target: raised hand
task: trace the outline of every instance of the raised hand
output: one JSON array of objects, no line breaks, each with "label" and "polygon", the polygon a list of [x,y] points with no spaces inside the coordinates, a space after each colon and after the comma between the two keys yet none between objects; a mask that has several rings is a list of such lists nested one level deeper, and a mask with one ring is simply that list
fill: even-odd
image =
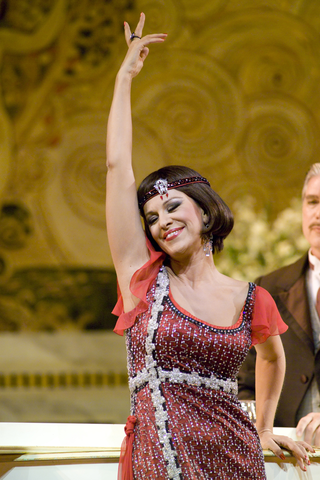
[{"label": "raised hand", "polygon": [[167,35],[162,33],[158,34],[152,34],[142,37],[143,29],[145,21],[145,17],[144,13],[141,13],[139,21],[133,35],[128,23],[124,22],[125,37],[128,47],[128,51],[120,70],[129,73],[132,78],[136,76],[142,69],[144,61],[148,55],[149,51],[148,45],[155,43],[162,43],[166,39]]}]

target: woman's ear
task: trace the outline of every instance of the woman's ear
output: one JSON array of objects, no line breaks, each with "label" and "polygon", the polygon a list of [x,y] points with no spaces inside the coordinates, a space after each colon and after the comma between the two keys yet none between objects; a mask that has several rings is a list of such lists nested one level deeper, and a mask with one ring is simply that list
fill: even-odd
[{"label": "woman's ear", "polygon": [[209,215],[207,213],[206,214],[202,208],[201,210],[202,218],[204,225],[207,225],[209,221]]}]

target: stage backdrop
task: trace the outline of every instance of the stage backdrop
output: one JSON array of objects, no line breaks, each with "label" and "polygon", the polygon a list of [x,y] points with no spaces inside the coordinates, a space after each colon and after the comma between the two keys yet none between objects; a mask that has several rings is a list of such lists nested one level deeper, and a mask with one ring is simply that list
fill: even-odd
[{"label": "stage backdrop", "polygon": [[105,187],[105,131],[115,75],[126,50],[123,34],[123,20],[128,21],[134,27],[141,11],[146,12],[147,22],[145,32],[168,32],[168,37],[164,45],[153,45],[145,69],[134,82],[133,93],[134,141],[134,161],[138,182],[153,169],[169,164],[180,164],[197,168],[231,206],[252,197],[254,210],[267,212],[267,222],[272,222],[283,209],[290,207],[292,198],[299,196],[303,178],[310,164],[319,160],[320,114],[320,2],[316,0],[202,0],[4,0],[0,0],[1,83],[0,87],[0,327],[2,331],[109,328],[115,323],[110,313],[116,295],[115,278],[106,235],[104,213]]}]

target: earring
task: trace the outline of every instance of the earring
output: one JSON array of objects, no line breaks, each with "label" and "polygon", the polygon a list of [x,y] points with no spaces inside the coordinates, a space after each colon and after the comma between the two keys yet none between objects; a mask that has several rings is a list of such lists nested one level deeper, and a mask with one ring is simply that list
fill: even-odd
[{"label": "earring", "polygon": [[209,257],[210,256],[212,252],[211,251],[211,246],[209,241],[207,242],[203,245],[203,250],[205,254],[205,256]]},{"label": "earring", "polygon": [[[207,240],[204,244],[203,246],[203,250],[206,256],[208,257],[213,254],[212,253],[213,248],[212,247],[212,242],[213,238],[212,234],[211,234],[207,236]],[[209,228],[209,224],[204,226],[207,228]]]}]

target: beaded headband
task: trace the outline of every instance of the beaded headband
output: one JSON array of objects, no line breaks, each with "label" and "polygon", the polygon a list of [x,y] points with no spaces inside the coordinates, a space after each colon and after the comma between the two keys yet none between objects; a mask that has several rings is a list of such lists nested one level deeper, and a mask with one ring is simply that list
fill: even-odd
[{"label": "beaded headband", "polygon": [[207,184],[209,187],[210,185],[209,181],[205,178],[200,176],[196,176],[192,177],[189,177],[181,179],[175,181],[170,183],[165,179],[158,179],[151,190],[146,193],[139,204],[139,208],[142,209],[142,208],[146,202],[156,195],[160,195],[161,200],[166,193],[167,197],[168,195],[167,191],[171,189],[177,188],[191,184],[198,183],[202,183]]}]

